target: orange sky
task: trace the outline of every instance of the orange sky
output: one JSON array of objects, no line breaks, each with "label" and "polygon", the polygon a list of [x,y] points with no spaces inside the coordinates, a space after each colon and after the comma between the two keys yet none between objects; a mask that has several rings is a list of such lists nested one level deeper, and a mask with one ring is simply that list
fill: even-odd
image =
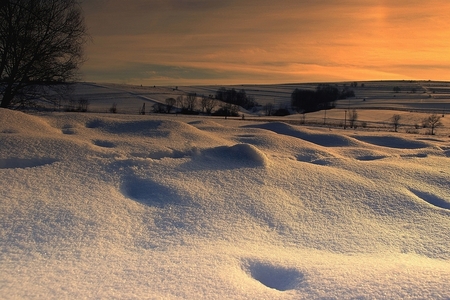
[{"label": "orange sky", "polygon": [[442,0],[389,1],[323,0],[219,0],[89,0],[83,6],[92,41],[86,48],[87,61],[82,68],[83,80],[101,82],[113,82],[152,85],[272,83],[363,80],[416,79],[450,80],[450,2]]}]

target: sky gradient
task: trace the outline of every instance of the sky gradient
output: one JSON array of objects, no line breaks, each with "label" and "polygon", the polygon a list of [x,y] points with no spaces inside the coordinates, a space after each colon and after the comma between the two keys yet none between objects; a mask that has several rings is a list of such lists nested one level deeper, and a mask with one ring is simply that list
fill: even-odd
[{"label": "sky gradient", "polygon": [[278,1],[252,0],[89,0],[82,4],[92,41],[86,47],[87,60],[80,70],[85,81],[126,83],[149,85],[258,84],[338,81],[412,79],[423,80],[450,80],[450,2],[446,0],[379,1],[365,0],[282,0]]}]

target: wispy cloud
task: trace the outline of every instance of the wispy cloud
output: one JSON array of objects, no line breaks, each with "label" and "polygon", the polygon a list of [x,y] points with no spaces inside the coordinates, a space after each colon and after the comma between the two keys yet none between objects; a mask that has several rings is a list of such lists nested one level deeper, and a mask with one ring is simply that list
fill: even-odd
[{"label": "wispy cloud", "polygon": [[[110,70],[122,70],[121,78],[131,82],[137,78],[149,81],[159,78],[159,83],[180,84],[176,82],[228,82],[233,80],[245,82],[279,82],[346,80],[415,78],[422,79],[425,70],[434,70],[432,79],[450,79],[450,71],[444,67],[437,68],[427,66],[446,66],[450,64],[448,49],[450,45],[450,4],[442,0],[388,1],[361,1],[349,0],[336,2],[331,0],[313,1],[306,0],[300,1],[288,0],[274,1],[238,0],[215,1],[197,0],[143,1],[94,0],[85,5],[86,19],[94,41],[87,49],[89,60],[83,68],[86,79],[112,80]],[[142,69],[156,69],[162,76],[156,77]],[[166,66],[159,69],[154,66]]]}]

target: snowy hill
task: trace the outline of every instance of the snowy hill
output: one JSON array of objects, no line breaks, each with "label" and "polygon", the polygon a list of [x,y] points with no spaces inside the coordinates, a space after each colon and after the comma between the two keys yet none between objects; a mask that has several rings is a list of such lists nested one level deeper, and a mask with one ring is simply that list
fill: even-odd
[{"label": "snowy hill", "polygon": [[99,109],[98,113],[48,113],[30,114],[0,109],[0,269],[0,294],[3,299],[115,298],[122,299],[449,299],[450,293],[447,287],[450,276],[450,187],[450,138],[442,131],[435,137],[417,134],[296,126],[281,122],[258,122],[196,116],[103,114],[112,100],[134,112],[144,100],[161,102],[171,92],[162,88],[155,94],[116,89],[95,87],[90,91],[85,87],[77,92],[91,99],[91,106]]}]

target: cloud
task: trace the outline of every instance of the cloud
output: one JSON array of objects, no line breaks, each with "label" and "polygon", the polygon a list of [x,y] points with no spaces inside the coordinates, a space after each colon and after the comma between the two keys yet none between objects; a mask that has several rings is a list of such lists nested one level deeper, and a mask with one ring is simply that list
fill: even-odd
[{"label": "cloud", "polygon": [[[164,78],[184,80],[231,80],[232,75],[237,80],[259,80],[270,81],[270,74],[273,74],[273,81],[286,80],[292,82],[304,80],[308,74],[315,78],[340,78],[349,76],[329,73],[334,69],[347,74],[354,74],[368,77],[351,79],[360,80],[376,75],[390,77],[401,76],[416,77],[421,73],[413,67],[401,70],[401,66],[418,66],[419,61],[432,65],[448,65],[450,59],[447,54],[450,43],[450,21],[447,17],[450,12],[450,4],[439,0],[387,1],[360,1],[352,0],[336,1],[282,0],[278,1],[256,0],[239,1],[235,0],[216,1],[196,0],[161,0],[143,1],[94,0],[86,5],[86,18],[95,42],[86,49],[89,60],[83,70],[87,76],[96,70],[106,69],[135,68],[137,74],[145,75],[138,66],[166,66],[165,70],[157,68]],[[295,71],[293,66],[301,66],[310,70]],[[192,70],[203,70],[201,73]]]}]

